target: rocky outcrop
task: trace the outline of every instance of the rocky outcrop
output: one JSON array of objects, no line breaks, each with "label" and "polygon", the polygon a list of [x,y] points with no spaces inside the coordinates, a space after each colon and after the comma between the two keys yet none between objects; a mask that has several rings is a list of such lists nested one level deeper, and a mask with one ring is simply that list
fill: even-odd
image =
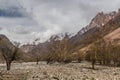
[{"label": "rocky outcrop", "polygon": [[101,27],[108,23],[109,21],[120,15],[120,9],[117,10],[119,11],[114,11],[110,13],[106,13],[100,12],[95,16],[87,26],[81,29],[78,33],[80,35],[93,28],[96,27],[100,28]]}]

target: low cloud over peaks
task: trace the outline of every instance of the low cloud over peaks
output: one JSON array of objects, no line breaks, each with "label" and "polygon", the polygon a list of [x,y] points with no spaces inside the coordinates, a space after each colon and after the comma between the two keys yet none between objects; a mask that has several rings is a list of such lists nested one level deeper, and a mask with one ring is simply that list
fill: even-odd
[{"label": "low cloud over peaks", "polygon": [[0,24],[1,30],[0,28],[0,33],[3,34],[7,35],[11,40],[15,41],[19,41],[23,43],[30,42],[31,42],[37,38],[38,38],[42,39],[40,41],[42,42],[48,39],[51,35],[56,34],[67,32],[72,33],[77,33],[80,29],[88,24],[89,24],[90,20],[99,12],[104,11],[104,12],[108,12],[116,10],[120,7],[120,1],[118,0],[77,0],[0,0]]}]

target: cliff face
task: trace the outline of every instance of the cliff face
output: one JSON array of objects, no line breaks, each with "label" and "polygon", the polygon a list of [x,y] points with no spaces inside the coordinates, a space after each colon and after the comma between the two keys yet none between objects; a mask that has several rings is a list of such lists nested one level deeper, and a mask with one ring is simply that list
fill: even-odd
[{"label": "cliff face", "polygon": [[115,17],[120,15],[120,9],[117,10],[119,11],[114,11],[109,13],[105,13],[101,12],[96,15],[87,26],[81,29],[78,33],[78,35],[80,35],[93,28],[98,27],[99,28],[103,26],[109,22],[109,21],[114,19]]},{"label": "cliff face", "polygon": [[117,12],[113,12],[109,14],[105,14],[102,12],[100,13],[98,13],[95,18],[94,17],[89,25],[88,29],[90,29],[94,27],[99,27],[103,26],[112,19],[113,19],[116,13]]}]

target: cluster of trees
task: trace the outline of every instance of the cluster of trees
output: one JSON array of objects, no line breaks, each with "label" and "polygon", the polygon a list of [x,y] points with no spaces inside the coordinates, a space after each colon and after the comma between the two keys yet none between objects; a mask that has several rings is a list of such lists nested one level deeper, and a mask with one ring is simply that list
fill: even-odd
[{"label": "cluster of trees", "polygon": [[72,58],[70,53],[71,45],[69,39],[70,38],[68,34],[64,34],[66,35],[58,36],[56,35],[51,37],[49,41],[50,43],[48,46],[48,52],[46,58],[47,63],[56,62],[60,62],[61,63],[62,62],[67,63],[71,62],[72,59],[70,58]]},{"label": "cluster of trees", "polygon": [[[50,37],[50,38],[46,43],[46,44],[45,48],[41,48],[45,46],[39,46],[39,49],[38,47],[34,49],[34,51],[32,53],[34,57],[34,61],[33,59],[34,62],[35,60],[37,65],[39,61],[46,61],[48,65],[49,64],[56,62],[63,63],[67,63],[71,62],[73,57],[72,54],[71,49],[72,51],[72,44],[70,42],[70,35],[66,33],[67,34],[54,35]],[[44,49],[46,50],[41,50]]]},{"label": "cluster of trees", "polygon": [[[47,47],[47,52],[43,55],[36,56],[36,61],[38,65],[38,61],[42,59],[42,60],[47,61],[48,65],[50,63],[58,62],[63,63],[68,63],[74,61],[82,62],[80,61],[85,60],[92,62],[90,63],[92,63],[92,67],[94,70],[94,66],[95,64],[106,65],[111,65],[120,66],[120,55],[119,50],[120,52],[120,47],[119,45],[115,45],[111,43],[105,42],[103,39],[99,40],[98,40],[92,44],[91,45],[87,52],[85,53],[88,55],[84,56],[83,57],[83,53],[79,51],[77,51],[77,54],[73,55],[72,52],[73,46],[70,42],[69,40],[70,36],[67,34],[63,35],[62,37],[57,35],[53,36],[49,39],[49,43],[50,43]],[[40,53],[39,49],[37,52]]]},{"label": "cluster of trees", "polygon": [[[53,36],[49,39],[48,43],[47,48],[45,53],[42,53],[41,50],[36,48],[36,49],[33,54],[34,54],[34,58],[37,63],[37,65],[40,60],[48,61],[47,62],[47,64],[54,63],[54,62],[65,63],[69,63],[73,61],[76,61],[81,62],[82,60],[86,60],[91,62],[92,63],[92,67],[94,70],[94,65],[99,63],[101,65],[111,65],[120,66],[120,55],[119,50],[120,52],[120,47],[119,45],[115,45],[111,43],[106,42],[102,39],[103,40],[98,40],[92,44],[91,45],[87,51],[86,54],[88,54],[84,57],[82,52],[79,51],[78,50],[76,55],[73,55],[73,46],[70,41],[70,35],[66,34],[60,36],[56,35]],[[16,60],[16,57],[20,55],[18,55],[19,48],[17,47],[21,44],[15,44],[15,46],[10,43],[9,43],[4,40],[0,40],[0,52],[4,58],[6,62],[7,70],[10,70],[10,68],[12,61]]]},{"label": "cluster of trees", "polygon": [[92,66],[93,70],[94,68],[95,63],[99,63],[101,65],[111,65],[120,66],[120,51],[119,53],[120,49],[120,46],[119,45],[115,45],[111,43],[107,43],[103,40],[102,40],[95,42],[94,45],[93,44],[87,52],[86,59],[87,60],[92,62]]}]

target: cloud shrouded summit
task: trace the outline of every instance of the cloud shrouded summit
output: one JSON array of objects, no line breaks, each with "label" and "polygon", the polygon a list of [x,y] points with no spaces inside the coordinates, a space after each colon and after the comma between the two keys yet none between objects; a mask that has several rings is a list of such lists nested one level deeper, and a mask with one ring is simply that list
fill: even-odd
[{"label": "cloud shrouded summit", "polygon": [[42,42],[48,39],[51,35],[56,34],[67,32],[74,33],[78,32],[80,29],[88,24],[89,24],[90,20],[99,12],[104,11],[104,12],[108,12],[116,10],[120,7],[120,1],[118,0],[0,0],[0,33],[3,34],[7,35],[11,40],[15,41],[19,41],[23,43],[27,42],[31,42],[37,38],[40,38],[41,42]]}]

